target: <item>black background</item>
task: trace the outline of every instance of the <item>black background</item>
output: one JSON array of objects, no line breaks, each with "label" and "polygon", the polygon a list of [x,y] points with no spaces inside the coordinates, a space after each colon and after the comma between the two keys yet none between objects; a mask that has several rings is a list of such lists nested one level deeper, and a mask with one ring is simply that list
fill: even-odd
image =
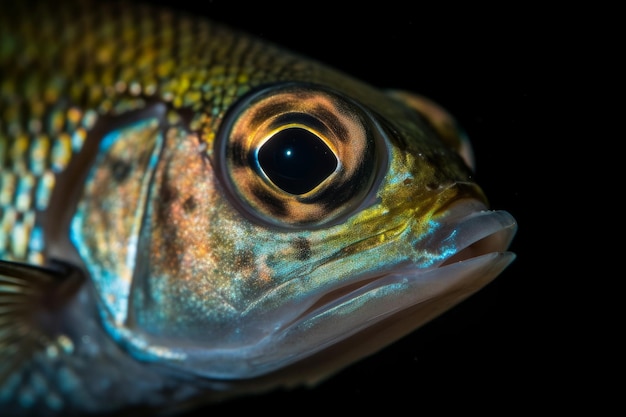
[{"label": "black background", "polygon": [[551,237],[536,220],[549,210],[549,202],[538,195],[547,180],[542,172],[550,160],[545,149],[559,139],[548,135],[553,97],[554,57],[559,55],[559,37],[547,36],[552,20],[541,11],[513,5],[487,8],[413,2],[346,3],[294,2],[289,3],[200,1],[153,1],[217,20],[320,60],[379,87],[399,88],[417,92],[438,102],[455,116],[468,133],[474,147],[477,164],[476,177],[490,199],[493,208],[508,210],[519,222],[519,231],[510,249],[519,256],[494,282],[455,308],[381,352],[355,364],[315,388],[275,392],[259,396],[243,398],[203,408],[191,415],[219,415],[242,412],[267,413],[292,416],[307,413],[406,413],[410,415],[431,415],[452,412],[505,414],[561,408],[575,399],[562,400],[562,353],[552,342],[562,329],[550,306],[554,301],[549,291],[560,278],[547,272],[543,265],[550,261]]}]

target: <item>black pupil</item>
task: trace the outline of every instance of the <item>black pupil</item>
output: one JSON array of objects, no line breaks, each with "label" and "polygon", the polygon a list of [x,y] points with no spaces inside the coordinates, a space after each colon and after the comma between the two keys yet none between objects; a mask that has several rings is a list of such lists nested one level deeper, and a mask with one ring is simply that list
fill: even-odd
[{"label": "black pupil", "polygon": [[309,131],[299,128],[290,128],[279,132],[270,139],[259,149],[258,158],[260,166],[274,184],[289,193],[298,195],[308,193],[334,172],[338,163],[333,153],[321,139]]}]

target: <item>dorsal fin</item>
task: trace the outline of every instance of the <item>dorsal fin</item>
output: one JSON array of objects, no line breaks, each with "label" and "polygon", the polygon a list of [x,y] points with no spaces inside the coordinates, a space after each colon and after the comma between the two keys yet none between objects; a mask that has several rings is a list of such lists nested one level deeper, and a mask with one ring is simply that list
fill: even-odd
[{"label": "dorsal fin", "polygon": [[4,261],[0,261],[0,383],[38,349],[45,347],[56,334],[58,313],[74,293],[83,279],[83,273],[77,268],[61,261],[53,261],[48,268],[28,264]]}]

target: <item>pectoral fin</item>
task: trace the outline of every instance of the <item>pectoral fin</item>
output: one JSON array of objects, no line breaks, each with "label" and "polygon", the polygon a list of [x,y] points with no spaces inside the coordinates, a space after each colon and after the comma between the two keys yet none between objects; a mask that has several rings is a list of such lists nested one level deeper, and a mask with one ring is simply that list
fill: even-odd
[{"label": "pectoral fin", "polygon": [[0,383],[37,350],[46,346],[59,330],[60,320],[60,312],[83,281],[83,275],[79,269],[63,262],[53,261],[49,267],[42,267],[14,262],[0,261]]}]

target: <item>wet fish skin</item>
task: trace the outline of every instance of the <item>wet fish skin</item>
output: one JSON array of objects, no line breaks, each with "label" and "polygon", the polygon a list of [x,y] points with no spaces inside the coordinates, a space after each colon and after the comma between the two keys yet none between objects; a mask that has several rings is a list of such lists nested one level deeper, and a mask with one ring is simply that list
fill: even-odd
[{"label": "wet fish skin", "polygon": [[[0,404],[23,414],[60,414],[160,408],[319,380],[428,321],[490,281],[514,259],[506,250],[515,232],[515,221],[505,212],[488,212],[486,198],[472,178],[472,152],[448,115],[428,100],[410,93],[382,91],[315,62],[214,23],[166,10],[113,2],[66,2],[59,7],[42,2],[31,7],[15,2],[0,16],[0,227],[0,306],[21,305],[28,314],[19,315],[10,307],[0,321],[0,362],[12,367],[0,367]],[[326,182],[305,192],[287,193],[258,172],[268,166],[248,161],[259,141],[284,131],[285,124],[298,129],[305,142],[319,136],[340,161]],[[4,317],[24,323],[25,333],[17,333]],[[396,320],[371,323],[371,318],[395,315]],[[376,343],[363,337],[377,331]],[[13,262],[28,263],[27,273]]]}]

